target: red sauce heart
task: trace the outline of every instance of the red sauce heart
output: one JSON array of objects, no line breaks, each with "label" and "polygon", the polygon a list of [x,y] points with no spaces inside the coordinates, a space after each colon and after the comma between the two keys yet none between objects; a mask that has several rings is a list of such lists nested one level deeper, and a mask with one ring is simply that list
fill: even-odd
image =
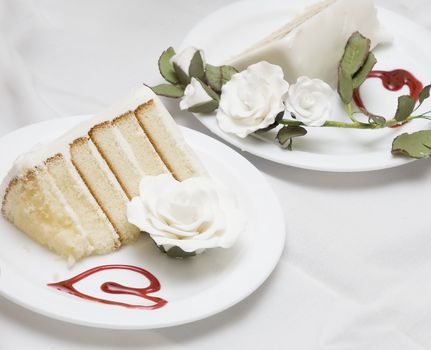
[{"label": "red sauce heart", "polygon": [[[102,265],[104,266],[95,267],[67,280],[62,281],[55,283],[48,284],[48,286],[56,288],[57,290],[65,292],[84,299],[96,302],[138,309],[151,310],[158,309],[166,305],[168,302],[161,298],[148,295],[150,294],[159,291],[161,287],[160,283],[155,276],[146,270],[135,266],[127,265]],[[146,277],[151,284],[145,288],[137,288],[129,287],[113,282],[106,282],[101,285],[100,288],[103,292],[111,294],[125,294],[137,296],[153,302],[154,304],[147,306],[131,304],[108,300],[95,297],[79,292],[74,286],[76,283],[88,277],[93,274],[105,270],[128,270],[136,272]]]},{"label": "red sauce heart", "polygon": [[[416,101],[418,100],[420,94],[423,89],[423,84],[411,73],[406,70],[402,69],[398,69],[390,71],[385,71],[379,70],[371,71],[366,79],[373,78],[377,78],[381,80],[384,88],[390,91],[397,91],[401,90],[405,86],[409,87],[410,92],[410,96]],[[366,110],[364,103],[361,97],[359,89],[354,91],[354,100],[357,106]]]}]

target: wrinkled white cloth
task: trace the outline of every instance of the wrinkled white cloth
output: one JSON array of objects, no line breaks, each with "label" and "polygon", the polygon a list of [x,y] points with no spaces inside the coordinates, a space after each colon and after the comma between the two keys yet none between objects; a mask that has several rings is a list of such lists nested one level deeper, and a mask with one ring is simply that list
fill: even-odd
[{"label": "wrinkled white cloth", "polygon": [[3,134],[18,127],[44,119],[51,118],[55,115],[48,105],[44,102],[42,97],[36,88],[32,73],[29,67],[24,60],[26,53],[39,39],[43,25],[42,20],[35,9],[33,3],[28,1],[21,1],[5,0],[0,2],[0,107],[1,123],[0,130],[0,134]]},{"label": "wrinkled white cloth", "polygon": [[[246,155],[267,176],[282,204],[288,226],[286,248],[279,265],[267,282],[255,293],[237,306],[214,317],[191,324],[164,330],[121,332],[89,329],[52,320],[28,311],[0,297],[0,349],[137,349],[213,349],[242,347],[247,349],[342,350],[414,350],[431,349],[431,216],[428,211],[431,191],[431,161],[421,161],[397,169],[357,174],[335,174],[314,172],[290,168]],[[0,135],[27,124],[46,119],[93,112],[127,94],[128,90],[143,82],[152,83],[159,81],[156,64],[159,53],[169,45],[179,45],[184,35],[205,15],[230,2],[226,0],[145,0],[0,0]],[[431,2],[427,0],[377,0],[378,4],[398,12],[431,29]],[[167,105],[181,123],[206,132],[188,113],[179,111],[177,103],[168,101]]]},{"label": "wrinkled white cloth", "polygon": [[[92,113],[116,100],[136,85],[158,81],[156,61],[164,46],[181,42],[183,35],[203,16],[225,4],[230,0],[205,1],[189,0],[181,4],[175,1],[109,0],[74,1],[22,0],[0,0],[0,136],[12,130],[30,123],[55,117]],[[431,3],[425,0],[398,1],[376,0],[379,4],[401,13],[431,29]]]}]

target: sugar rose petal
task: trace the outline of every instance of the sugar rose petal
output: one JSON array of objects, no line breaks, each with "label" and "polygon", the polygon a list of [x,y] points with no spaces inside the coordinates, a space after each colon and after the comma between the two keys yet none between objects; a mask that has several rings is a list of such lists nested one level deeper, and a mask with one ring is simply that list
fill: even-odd
[{"label": "sugar rose petal", "polygon": [[284,79],[283,72],[280,67],[264,61],[250,66],[245,70],[232,76],[231,80],[222,87],[222,92],[220,100],[219,108],[217,112],[217,119],[219,126],[224,132],[231,133],[243,138],[256,131],[265,128],[274,123],[276,117],[278,113],[284,110],[283,99],[283,95],[287,92],[289,85]]},{"label": "sugar rose petal", "polygon": [[294,114],[297,120],[301,121],[306,125],[316,127],[321,126],[329,119],[332,108],[332,100],[334,96],[334,92],[330,86],[321,80],[317,79],[311,79],[307,77],[299,77],[296,84],[292,85],[285,96],[285,104],[287,112]]},{"label": "sugar rose petal", "polygon": [[167,250],[175,246],[186,252],[201,252],[205,249],[219,247],[227,248],[233,245],[239,234],[244,230],[245,224],[244,216],[234,195],[209,178],[205,177],[195,177],[179,182],[169,174],[165,174],[157,176],[145,176],[140,183],[140,196],[132,199],[128,206],[127,214],[129,222],[135,225],[142,231],[147,232],[157,245],[162,246]]},{"label": "sugar rose petal", "polygon": [[186,88],[184,92],[184,96],[182,98],[180,102],[180,110],[186,110],[194,106],[207,102],[214,100],[205,90],[197,79],[192,78],[190,84]]}]

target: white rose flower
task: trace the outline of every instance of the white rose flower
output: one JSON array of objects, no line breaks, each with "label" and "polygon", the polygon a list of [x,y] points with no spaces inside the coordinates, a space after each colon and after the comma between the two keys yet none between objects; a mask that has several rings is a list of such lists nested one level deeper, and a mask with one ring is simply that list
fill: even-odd
[{"label": "white rose flower", "polygon": [[181,110],[186,110],[190,108],[199,104],[208,102],[214,99],[210,96],[208,94],[197,79],[192,78],[190,84],[185,88],[184,95],[181,100],[179,105]]},{"label": "white rose flower", "polygon": [[164,174],[157,176],[145,176],[140,183],[140,196],[135,198],[128,204],[127,213],[128,220],[142,231],[147,232],[158,246],[162,247],[167,251],[173,247],[179,247],[185,252],[198,254],[209,248],[220,247],[227,248],[232,246],[245,226],[244,217],[238,206],[236,198],[209,178],[205,177],[194,177],[181,182],[177,181],[169,174]]},{"label": "white rose flower", "polygon": [[181,52],[174,55],[170,60],[171,63],[174,63],[179,66],[184,73],[188,75],[189,73],[189,69],[192,59],[195,54],[195,53],[199,51],[205,66],[205,63],[203,51],[197,49],[193,47],[188,47],[182,51]]},{"label": "white rose flower", "polygon": [[285,102],[286,110],[294,114],[297,119],[305,124],[305,125],[315,127],[321,126],[329,119],[332,108],[332,104],[331,101],[334,95],[334,92],[328,84],[321,80],[317,79],[312,79],[303,76],[298,78],[296,84],[292,85],[285,97]]},{"label": "white rose flower", "polygon": [[245,70],[232,76],[231,80],[226,83],[222,88],[222,92],[217,117],[219,127],[225,132],[235,134],[243,139],[249,134],[273,124],[278,113],[284,110],[283,100],[283,96],[287,91],[290,85],[284,79],[282,68],[263,61],[250,66]]}]

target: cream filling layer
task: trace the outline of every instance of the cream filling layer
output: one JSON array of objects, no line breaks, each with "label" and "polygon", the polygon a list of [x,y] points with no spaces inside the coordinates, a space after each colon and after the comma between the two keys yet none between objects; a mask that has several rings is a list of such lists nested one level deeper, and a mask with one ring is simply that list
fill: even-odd
[{"label": "cream filling layer", "polygon": [[[89,246],[85,247],[90,249],[86,253],[90,254],[95,250],[89,238],[89,233],[85,230],[81,224],[79,217],[69,204],[63,194],[58,187],[55,181],[48,171],[45,165],[44,170],[45,176],[50,185],[52,190],[54,191],[57,198],[63,206],[63,207],[73,222],[76,228],[80,234],[83,239]],[[69,255],[68,259],[68,263],[71,264],[75,263],[75,258]]]},{"label": "cream filling layer", "polygon": [[115,240],[118,238],[114,228],[111,223],[108,219],[106,215],[92,195],[87,187],[70,160],[66,158],[65,162],[67,169],[69,173],[75,181],[86,198],[91,204],[95,209],[98,216],[102,219],[107,222],[112,229],[112,236]]},{"label": "cream filling layer", "polygon": [[123,199],[126,204],[128,201],[127,195],[125,193],[114,174],[112,172],[108,165],[104,159],[100,154],[93,142],[89,138],[88,143],[89,149],[91,153],[102,170],[107,177],[108,180],[115,189],[120,195]]},{"label": "cream filling layer", "polygon": [[140,175],[142,177],[146,175],[142,168],[141,168],[137,159],[130,145],[126,140],[120,131],[113,124],[112,126],[113,131],[117,144],[119,145],[126,155],[128,160],[129,160],[132,165]]},{"label": "cream filling layer", "polygon": [[125,99],[116,105],[79,124],[58,138],[50,142],[37,145],[29,152],[18,157],[14,164],[17,172],[22,172],[26,169],[31,169],[37,165],[41,164],[47,159],[58,153],[62,153],[66,157],[70,157],[69,152],[69,145],[77,139],[87,136],[90,129],[94,126],[102,123],[106,121],[110,121],[127,111],[134,110],[140,105],[146,103],[153,98],[159,105],[160,102],[156,95],[148,87],[141,87],[135,90],[131,97]]},{"label": "cream filling layer", "polygon": [[109,108],[97,115],[79,124],[58,138],[52,141],[46,143],[42,143],[35,146],[28,152],[19,156],[16,160],[8,173],[1,183],[0,188],[0,202],[2,202],[9,184],[12,179],[23,174],[28,170],[42,164],[47,159],[58,153],[62,153],[66,160],[70,160],[69,145],[79,138],[87,136],[89,131],[93,126],[109,120],[110,121],[126,112],[135,110],[138,106],[147,102],[153,98],[157,104],[162,104],[150,88],[143,86],[132,92],[131,96],[126,98],[113,107]]},{"label": "cream filling layer", "polygon": [[181,132],[178,126],[164,105],[160,103],[156,103],[156,106],[159,113],[160,120],[166,129],[170,131],[175,143],[176,147],[184,151],[187,155],[187,157],[191,164],[194,169],[198,170],[198,173],[195,175],[203,176],[207,175],[206,170],[202,164],[183,137]]}]

